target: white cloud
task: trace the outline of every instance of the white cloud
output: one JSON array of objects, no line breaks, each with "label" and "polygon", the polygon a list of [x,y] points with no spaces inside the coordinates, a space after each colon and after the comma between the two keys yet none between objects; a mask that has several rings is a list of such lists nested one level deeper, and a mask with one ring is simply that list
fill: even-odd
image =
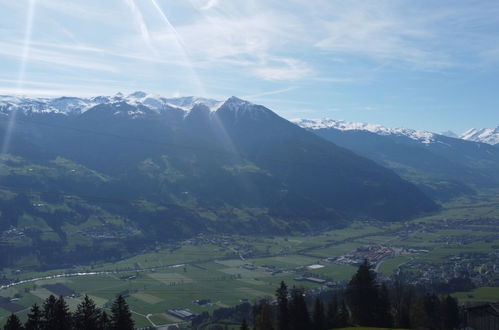
[{"label": "white cloud", "polygon": [[276,58],[273,62],[277,64],[261,65],[252,70],[252,73],[256,76],[262,78],[266,80],[276,80],[291,81],[298,80],[312,76],[313,70],[305,63],[301,61],[293,59],[287,58]]},{"label": "white cloud", "polygon": [[410,10],[402,10],[391,2],[383,1],[370,2],[356,1],[350,6],[339,6],[331,13],[331,17],[322,20],[322,27],[325,35],[314,45],[319,49],[333,53],[367,56],[373,59],[385,61],[399,61],[422,67],[444,67],[452,64],[447,55],[436,47],[438,36],[433,28],[434,23],[431,17],[410,17]]},{"label": "white cloud", "polygon": [[[202,91],[202,81],[225,81],[224,92],[231,88],[242,89],[236,80],[247,78],[253,83],[265,80],[265,86],[289,81],[313,83],[320,82],[345,83],[367,79],[355,61],[362,61],[362,69],[367,68],[371,77],[394,67],[412,70],[439,70],[453,65],[460,66],[472,59],[486,63],[485,67],[497,64],[498,51],[493,49],[499,43],[499,38],[490,27],[498,24],[499,5],[493,3],[472,5],[461,2],[455,5],[441,5],[401,0],[353,0],[349,1],[327,0],[291,0],[284,2],[261,0],[193,0],[187,1],[147,0],[75,0],[71,1],[37,0],[37,9],[28,65],[28,78],[32,79],[32,71],[61,72],[61,68],[76,74],[90,70],[103,76],[125,76],[134,82],[144,83],[149,76],[159,81],[179,83],[183,80],[191,80]],[[0,59],[19,58],[22,51],[20,24],[12,24],[23,19],[25,2],[0,0],[1,5],[14,14],[0,14],[4,19],[0,31],[5,37],[0,42]],[[155,8],[156,3],[168,17],[166,22]],[[178,88],[186,92],[191,86],[171,87],[171,94]],[[285,90],[281,84],[275,90]]]},{"label": "white cloud", "polygon": [[261,92],[254,94],[242,96],[244,98],[249,98],[247,99],[256,98],[260,98],[263,96],[274,95],[284,93],[297,89],[297,87],[286,87],[288,88],[284,88],[276,90],[267,91]]},{"label": "white cloud", "polygon": [[[94,59],[89,59],[83,56],[69,54],[65,52],[60,52],[52,50],[44,50],[30,46],[29,58],[26,61],[33,62],[37,62],[65,67],[69,67],[92,70],[110,72],[117,72],[120,70],[108,62],[99,62]],[[19,59],[23,49],[22,45],[16,43],[0,42],[0,54],[3,55]]]},{"label": "white cloud", "polygon": [[219,0],[191,0],[192,5],[197,9],[202,10],[208,10],[218,6],[219,2]]}]

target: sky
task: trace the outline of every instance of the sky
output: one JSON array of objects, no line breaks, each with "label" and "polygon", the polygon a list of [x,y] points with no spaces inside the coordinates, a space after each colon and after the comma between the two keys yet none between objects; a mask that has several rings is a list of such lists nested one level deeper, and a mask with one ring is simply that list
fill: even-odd
[{"label": "sky", "polygon": [[0,93],[45,97],[66,95],[77,96],[112,95],[118,92],[128,93],[140,90],[168,97],[196,95],[222,100],[233,95],[266,106],[286,118],[329,118],[380,124],[390,127],[405,127],[439,132],[450,130],[460,133],[472,127],[494,127],[499,125],[499,1],[425,0],[289,0],[285,1],[255,0],[0,0]]}]

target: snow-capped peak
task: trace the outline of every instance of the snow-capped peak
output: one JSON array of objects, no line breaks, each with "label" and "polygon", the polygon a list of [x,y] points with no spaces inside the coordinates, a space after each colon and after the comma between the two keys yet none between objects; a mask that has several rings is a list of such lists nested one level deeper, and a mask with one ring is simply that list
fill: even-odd
[{"label": "snow-capped peak", "polygon": [[128,98],[143,98],[147,96],[147,93],[146,93],[142,91],[136,91],[128,95]]},{"label": "snow-capped peak", "polygon": [[223,106],[232,109],[230,110],[246,108],[255,105],[250,102],[245,100],[243,100],[234,96],[230,96],[223,104]]},{"label": "snow-capped peak", "polygon": [[155,94],[151,94],[141,91],[136,91],[126,96],[120,92],[112,96],[98,96],[87,98],[72,97],[42,98],[31,98],[24,96],[0,95],[0,114],[7,114],[12,111],[19,110],[25,113],[55,113],[67,115],[72,114],[80,114],[97,105],[104,104],[112,104],[124,102],[133,106],[144,106],[157,113],[173,108],[183,111],[187,114],[195,104],[205,104],[211,111],[215,111],[223,102],[211,99],[191,96],[185,97],[165,98]]},{"label": "snow-capped peak", "polygon": [[162,99],[170,105],[176,107],[189,111],[197,104],[202,104],[207,106],[211,111],[215,111],[224,102],[216,100],[207,98],[190,96],[182,97],[166,98]]},{"label": "snow-capped peak", "polygon": [[499,127],[492,129],[486,129],[488,128],[480,129],[472,128],[465,132],[459,137],[462,139],[476,142],[480,142],[489,144],[494,145],[499,143]]},{"label": "snow-capped peak", "polygon": [[[98,104],[102,103],[105,100],[97,100],[97,98],[88,99],[75,97],[38,98],[30,98],[23,96],[14,96],[0,95],[0,112],[5,114],[9,112],[18,110],[27,113],[55,113],[66,114],[81,113]],[[107,97],[105,101],[110,101]]]},{"label": "snow-capped peak", "polygon": [[403,128],[388,128],[381,125],[356,122],[349,122],[341,120],[336,120],[328,118],[323,119],[293,119],[292,122],[301,127],[312,130],[332,128],[344,131],[353,130],[367,131],[373,133],[381,135],[394,135],[405,136],[414,140],[427,144],[431,143],[435,141],[435,134],[427,131],[423,131]]}]

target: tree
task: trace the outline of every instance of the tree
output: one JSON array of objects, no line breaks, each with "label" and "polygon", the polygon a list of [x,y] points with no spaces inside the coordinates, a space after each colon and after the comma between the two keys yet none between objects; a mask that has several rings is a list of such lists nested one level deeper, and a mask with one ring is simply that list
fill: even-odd
[{"label": "tree", "polygon": [[56,300],[55,307],[55,314],[57,325],[53,328],[51,329],[56,330],[66,330],[71,328],[72,324],[72,317],[68,306],[66,302],[62,296],[61,296]]},{"label": "tree", "polygon": [[430,319],[431,324],[433,325],[428,328],[435,329],[440,329],[441,327],[442,316],[441,309],[441,302],[438,296],[434,294],[428,295],[430,294],[428,294],[424,296],[424,304],[426,312],[426,313]]},{"label": "tree", "polygon": [[457,328],[460,323],[460,314],[457,300],[451,296],[447,295],[442,301],[442,320],[443,328],[447,330],[451,330]]},{"label": "tree", "polygon": [[277,314],[277,324],[279,330],[285,330],[289,329],[289,321],[288,298],[288,292],[286,284],[282,280],[280,286],[276,291],[276,295],[278,307]]},{"label": "tree", "polygon": [[326,319],[325,310],[324,305],[322,301],[318,296],[315,301],[313,315],[313,323],[314,329],[319,330],[324,330],[328,329]]},{"label": "tree", "polygon": [[304,293],[302,289],[293,288],[291,292],[291,297],[290,306],[289,310],[291,318],[291,324],[290,328],[298,330],[305,329],[309,329],[311,324],[309,315],[306,303],[304,297]]},{"label": "tree", "polygon": [[272,330],[274,329],[272,323],[272,312],[271,307],[267,301],[262,301],[258,307],[254,308],[255,328],[257,330]]},{"label": "tree", "polygon": [[35,303],[31,308],[29,314],[28,312],[27,320],[25,324],[25,329],[28,330],[41,330],[43,329],[42,318],[42,312],[38,305]]},{"label": "tree", "polygon": [[414,287],[405,284],[400,281],[396,281],[393,285],[391,291],[392,297],[393,320],[395,328],[413,328],[410,321],[411,309],[415,299],[415,292]]},{"label": "tree", "polygon": [[328,304],[327,315],[326,317],[327,319],[328,328],[334,328],[338,327],[338,298],[335,294],[332,298],[331,302]]},{"label": "tree", "polygon": [[99,329],[99,319],[101,315],[100,311],[96,306],[93,300],[86,295],[83,300],[79,305],[78,305],[74,315],[74,324],[76,329],[95,330]]},{"label": "tree", "polygon": [[240,330],[249,330],[249,327],[245,318],[243,318],[242,323],[240,327]]},{"label": "tree", "polygon": [[19,318],[15,314],[11,314],[8,318],[3,328],[5,330],[23,330],[24,328]]},{"label": "tree", "polygon": [[353,322],[362,326],[371,326],[376,324],[378,296],[378,290],[376,282],[376,276],[370,265],[366,259],[359,267],[356,273],[352,278],[347,287],[346,292],[346,296],[348,300],[348,305],[352,313]]},{"label": "tree", "polygon": [[344,300],[343,300],[340,306],[338,313],[338,322],[337,327],[345,327],[349,325],[350,314]]},{"label": "tree", "polygon": [[390,328],[393,324],[393,318],[391,312],[391,306],[389,294],[388,289],[383,282],[379,291],[378,296],[377,310],[376,314],[377,320],[376,325],[380,327],[385,327]]},{"label": "tree", "polygon": [[99,317],[98,325],[98,329],[101,330],[111,330],[112,328],[111,322],[109,318],[107,313],[104,311],[103,310]]},{"label": "tree", "polygon": [[56,300],[55,296],[51,295],[44,301],[42,314],[43,316],[43,320],[42,324],[43,324],[42,328],[45,329],[56,329],[58,323],[56,317]]},{"label": "tree", "polygon": [[132,319],[130,310],[126,301],[121,294],[119,295],[113,304],[111,310],[112,311],[111,322],[112,329],[121,330],[134,330],[134,323]]},{"label": "tree", "polygon": [[439,325],[434,323],[429,314],[427,310],[428,305],[425,297],[420,296],[416,298],[411,306],[410,315],[410,321],[412,328],[416,329],[420,328],[429,329],[435,329]]}]

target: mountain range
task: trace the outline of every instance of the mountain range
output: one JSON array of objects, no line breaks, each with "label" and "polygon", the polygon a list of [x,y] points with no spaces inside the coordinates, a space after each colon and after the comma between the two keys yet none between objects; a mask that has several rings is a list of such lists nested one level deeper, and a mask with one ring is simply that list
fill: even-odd
[{"label": "mountain range", "polygon": [[489,144],[462,139],[424,131],[397,128],[393,129],[371,124],[345,122],[340,120],[326,119],[313,120],[307,119],[295,119],[294,123],[338,145],[353,151],[395,171],[403,178],[415,184],[426,193],[436,199],[445,200],[467,194],[471,194],[481,189],[494,188],[499,182],[499,148]]},{"label": "mountain range", "polygon": [[463,133],[459,138],[466,140],[485,143],[493,145],[499,144],[499,127],[492,129],[483,128],[485,129],[479,129],[473,128]]},{"label": "mountain range", "polygon": [[[29,253],[36,266],[96,258],[118,258],[147,244],[190,236],[200,232],[224,232],[272,234],[340,227],[354,219],[401,220],[437,210],[439,206],[414,184],[403,179],[393,171],[365,157],[325,139],[280,117],[266,107],[232,97],[223,102],[197,97],[165,98],[140,92],[128,95],[100,96],[89,98],[68,97],[35,99],[9,96],[0,96],[0,131],[5,149],[0,165],[0,242],[9,253],[3,255],[0,264],[9,265]],[[17,240],[10,235],[15,229],[23,239]]]}]

